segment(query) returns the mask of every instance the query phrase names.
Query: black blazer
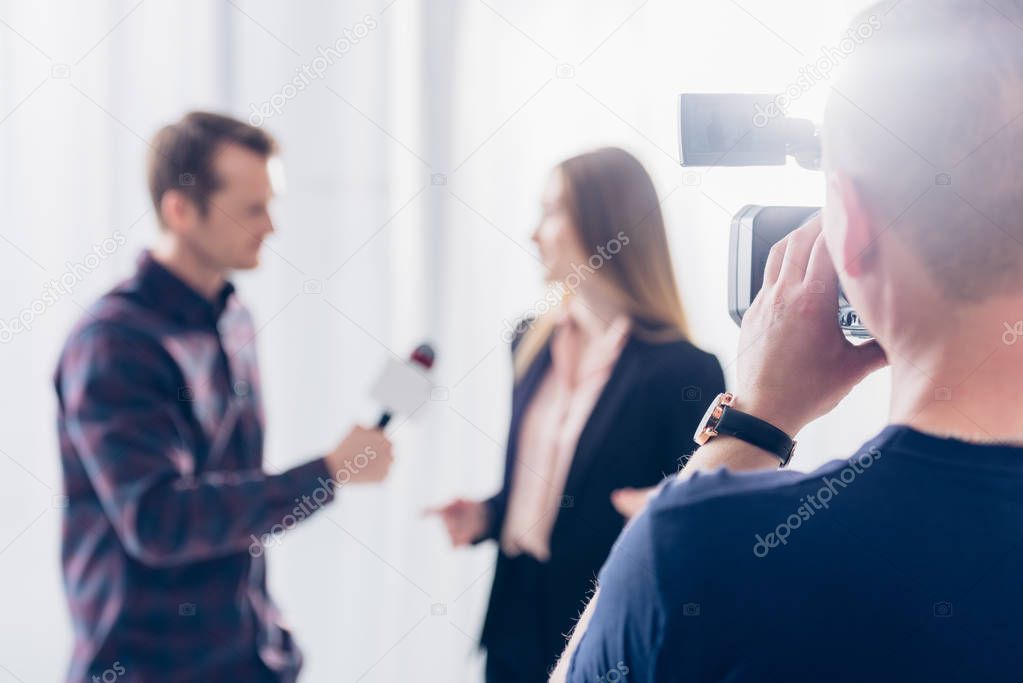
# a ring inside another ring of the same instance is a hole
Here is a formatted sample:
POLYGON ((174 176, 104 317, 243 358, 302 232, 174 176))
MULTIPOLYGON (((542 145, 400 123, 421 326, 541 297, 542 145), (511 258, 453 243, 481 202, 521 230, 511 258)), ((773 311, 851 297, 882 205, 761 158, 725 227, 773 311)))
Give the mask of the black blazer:
MULTIPOLYGON (((510 663, 547 659, 547 666, 553 665, 593 586, 594 581, 625 521, 610 502, 611 491, 624 487, 649 487, 678 471, 681 458, 696 449, 692 436, 712 398, 726 389, 722 369, 716 357, 685 341, 651 343, 630 335, 582 431, 565 486, 563 502, 552 530, 550 559, 535 576, 528 595, 523 595, 523 584, 515 561, 500 552, 481 641, 491 655, 510 663), (539 639, 522 631, 540 629, 539 639)), ((486 538, 500 540, 524 412, 552 362, 549 343, 514 386, 503 489, 487 502, 491 521, 486 538)))

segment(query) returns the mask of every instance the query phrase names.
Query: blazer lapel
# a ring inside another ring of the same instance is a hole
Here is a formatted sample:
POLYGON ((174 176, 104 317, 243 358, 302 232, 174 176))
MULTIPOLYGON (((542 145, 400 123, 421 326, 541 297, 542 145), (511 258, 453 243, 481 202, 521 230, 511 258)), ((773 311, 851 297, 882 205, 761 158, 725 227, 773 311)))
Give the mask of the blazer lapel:
POLYGON ((513 388, 512 412, 506 448, 505 469, 505 489, 510 485, 510 477, 517 454, 520 428, 525 411, 539 387, 551 364, 550 342, 538 352, 537 356, 513 388))
POLYGON ((564 496, 574 496, 581 490, 598 450, 598 445, 603 441, 615 422, 614 417, 619 414, 624 403, 629 397, 633 383, 630 379, 636 371, 639 353, 637 346, 640 342, 630 335, 617 360, 611 374, 596 403, 580 435, 564 489, 564 496))
POLYGON ((513 420, 521 419, 521 417, 551 365, 551 350, 549 342, 541 348, 536 357, 525 372, 515 388, 513 400, 513 420))

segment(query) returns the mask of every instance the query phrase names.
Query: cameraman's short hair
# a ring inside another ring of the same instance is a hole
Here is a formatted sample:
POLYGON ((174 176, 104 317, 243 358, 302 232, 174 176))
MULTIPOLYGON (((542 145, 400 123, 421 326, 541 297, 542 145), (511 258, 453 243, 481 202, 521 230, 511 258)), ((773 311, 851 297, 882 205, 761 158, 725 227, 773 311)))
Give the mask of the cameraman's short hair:
POLYGON ((854 27, 870 20, 879 28, 853 50, 829 98, 823 131, 824 166, 846 172, 860 188, 867 209, 883 228, 908 240, 941 290, 952 299, 970 303, 1023 287, 1023 29, 1023 14, 1019 2, 1008 0, 889 0, 870 7, 853 20, 854 27))
POLYGON ((221 182, 214 170, 214 159, 224 144, 237 144, 268 158, 276 153, 277 147, 273 138, 261 129, 230 117, 213 113, 196 111, 189 113, 180 120, 159 130, 151 141, 148 164, 148 184, 152 202, 159 218, 161 197, 169 190, 175 189, 187 195, 205 216, 209 208, 209 196, 219 188, 221 182))

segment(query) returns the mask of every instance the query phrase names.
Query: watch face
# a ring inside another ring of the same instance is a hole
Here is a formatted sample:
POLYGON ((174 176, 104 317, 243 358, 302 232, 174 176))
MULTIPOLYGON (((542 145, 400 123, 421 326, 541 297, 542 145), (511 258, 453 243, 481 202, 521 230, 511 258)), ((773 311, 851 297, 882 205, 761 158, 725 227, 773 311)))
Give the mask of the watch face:
POLYGON ((726 392, 718 395, 708 408, 703 417, 694 435, 694 441, 701 445, 705 444, 709 439, 717 434, 715 429, 721 414, 723 405, 725 402, 726 392))

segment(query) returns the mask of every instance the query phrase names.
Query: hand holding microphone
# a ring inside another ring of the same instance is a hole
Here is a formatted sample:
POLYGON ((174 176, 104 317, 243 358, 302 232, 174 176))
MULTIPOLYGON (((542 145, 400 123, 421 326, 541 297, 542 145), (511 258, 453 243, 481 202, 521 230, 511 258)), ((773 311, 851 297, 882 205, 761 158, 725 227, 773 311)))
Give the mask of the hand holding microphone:
POLYGON ((351 429, 334 451, 327 455, 325 459, 332 478, 341 484, 348 483, 356 484, 375 483, 385 479, 393 462, 392 445, 381 429, 372 429, 357 425, 351 429))
POLYGON ((424 372, 431 368, 436 354, 430 345, 422 344, 416 348, 407 364, 393 362, 386 367, 372 390, 373 397, 385 408, 374 429, 358 425, 352 428, 333 452, 325 456, 324 460, 334 480, 342 484, 348 483, 361 484, 381 482, 386 478, 393 462, 392 445, 383 430, 395 413, 411 413, 429 397, 431 385, 424 372))

